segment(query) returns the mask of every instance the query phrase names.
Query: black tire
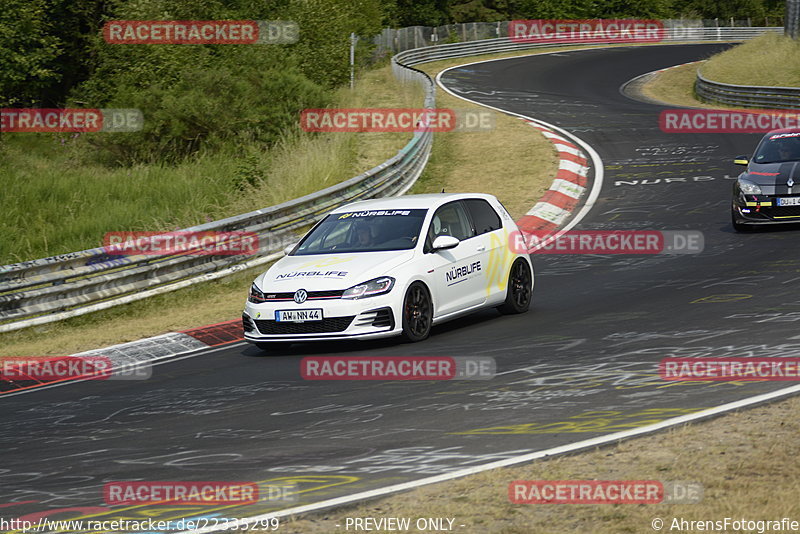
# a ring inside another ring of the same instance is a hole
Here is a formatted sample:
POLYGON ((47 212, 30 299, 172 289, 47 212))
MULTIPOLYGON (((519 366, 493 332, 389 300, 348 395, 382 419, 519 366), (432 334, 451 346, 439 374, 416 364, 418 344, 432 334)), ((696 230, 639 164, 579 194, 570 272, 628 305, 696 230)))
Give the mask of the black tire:
POLYGON ((402 334, 405 339, 411 342, 417 342, 425 339, 429 336, 432 325, 433 311, 433 307, 430 294, 425 285, 420 282, 414 282, 409 287, 404 298, 402 312, 402 334))
POLYGON ((731 222, 733 227, 736 232, 742 233, 746 233, 752 231, 751 226, 737 222, 736 216, 732 210, 731 215, 731 222))
POLYGON ((253 344, 262 351, 271 353, 275 352, 279 352, 287 349, 291 344, 287 342, 257 342, 253 344))
POLYGON ((532 275, 530 267, 527 262, 519 258, 512 264, 509 274, 505 303, 496 308, 503 314, 518 314, 526 312, 530 306, 532 298, 532 275))

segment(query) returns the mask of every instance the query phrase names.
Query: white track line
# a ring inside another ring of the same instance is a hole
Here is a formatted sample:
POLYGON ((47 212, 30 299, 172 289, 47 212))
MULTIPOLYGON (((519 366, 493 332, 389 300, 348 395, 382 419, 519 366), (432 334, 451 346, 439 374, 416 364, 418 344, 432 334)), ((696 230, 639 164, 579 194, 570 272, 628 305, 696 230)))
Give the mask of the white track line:
MULTIPOLYGON (((506 467, 556 455, 574 452, 657 431, 673 426, 707 418, 740 408, 766 402, 781 397, 800 392, 800 384, 772 392, 725 404, 695 413, 668 419, 660 422, 630 430, 614 433, 528 454, 468 468, 444 474, 376 489, 296 507, 242 519, 227 525, 227 529, 254 522, 311 512, 384 496, 426 485, 443 482, 494 469, 506 467)), ((179 534, 201 534, 221 531, 222 528, 209 527, 185 532, 179 534)))
MULTIPOLYGON (((672 106, 669 102, 664 102, 654 98, 647 97, 643 95, 639 98, 635 95, 627 94, 627 87, 632 84, 645 77, 680 67, 703 62, 706 60, 698 60, 651 71, 637 76, 623 83, 619 88, 619 93, 625 97, 642 103, 665 107, 666 106, 672 106)), ((693 109, 712 109, 707 107, 702 107, 682 105, 675 105, 674 107, 693 109)))
MULTIPOLYGON (((650 425, 606 435, 516 457, 464 469, 445 474, 402 483, 310 504, 240 519, 235 525, 240 525, 316 511, 392 494, 431 484, 447 481, 494 469, 510 466, 555 455, 568 453, 617 441, 657 431, 672 426, 699 420, 740 408, 800 392, 800 385, 797 385, 690 414, 669 419, 650 425)), ((436 78, 437 83, 443 90, 456 97, 510 115, 516 116, 559 132, 583 148, 591 157, 595 171, 594 182, 586 203, 574 218, 559 233, 569 230, 588 214, 598 197, 602 187, 603 171, 602 160, 594 149, 586 142, 574 135, 558 127, 536 119, 472 101, 455 94, 442 84, 440 78, 443 73, 450 69, 492 61, 500 61, 504 59, 514 59, 528 56, 516 56, 512 58, 487 60, 469 63, 446 69, 438 74, 436 78)), ((207 527, 207 528, 185 531, 178 534, 202 534, 221 531, 221 528, 207 527)), ((226 527, 231 529, 235 524, 231 524, 226 527)))
MULTIPOLYGON (((358 493, 301 506, 242 519, 218 528, 210 527, 188 531, 179 534, 201 534, 229 530, 234 526, 310 512, 383 496, 435 483, 443 482, 486 471, 532 461, 550 456, 581 450, 649 433, 680 424, 691 422, 721 414, 732 410, 765 402, 800 392, 799 385, 729 403, 691 414, 668 419, 658 423, 582 441, 444 474, 358 493)), ((583 148, 591 156, 595 172, 594 180, 590 194, 582 209, 559 233, 564 232, 573 227, 588 214, 598 197, 602 187, 603 171, 602 160, 594 149, 586 142, 574 135, 556 126, 537 119, 473 101, 455 94, 440 83, 440 76, 449 69, 481 63, 529 56, 515 56, 515 57, 472 62, 447 69, 439 73, 436 78, 437 83, 443 90, 456 97, 510 115, 516 116, 559 132, 583 148)), ((190 358, 237 346, 242 342, 206 350, 198 354, 191 354, 158 363, 159 365, 190 358)), ((55 384, 34 389, 38 390, 67 384, 55 384)), ((2 395, 8 397, 25 392, 2 395)))
MULTIPOLYGON (((450 70, 483 63, 528 57, 536 55, 549 55, 561 51, 541 54, 533 54, 522 56, 515 56, 511 58, 491 59, 472 62, 448 68, 438 73, 436 77, 436 84, 449 94, 459 99, 509 115, 521 118, 532 123, 538 124, 557 132, 580 147, 591 157, 594 176, 592 187, 584 205, 564 227, 557 231, 557 235, 563 234, 578 224, 589 212, 598 198, 603 185, 604 171, 602 159, 592 146, 573 134, 557 126, 535 118, 505 110, 475 101, 457 94, 446 87, 441 81, 442 75, 450 70)), ((552 134, 544 136, 549 138, 552 134)))

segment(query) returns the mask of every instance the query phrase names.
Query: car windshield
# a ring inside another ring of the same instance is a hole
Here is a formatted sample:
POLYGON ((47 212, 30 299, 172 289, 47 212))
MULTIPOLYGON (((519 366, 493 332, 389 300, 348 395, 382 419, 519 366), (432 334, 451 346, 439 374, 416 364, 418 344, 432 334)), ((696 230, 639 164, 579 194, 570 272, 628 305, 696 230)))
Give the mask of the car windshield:
POLYGON ((779 133, 767 135, 760 144, 755 154, 754 161, 761 164, 794 161, 800 160, 800 132, 791 132, 787 133, 779 133))
POLYGON ((303 239, 292 255, 307 255, 337 253, 386 251, 412 249, 417 244, 427 209, 394 209, 392 210, 369 210, 330 214, 303 239))

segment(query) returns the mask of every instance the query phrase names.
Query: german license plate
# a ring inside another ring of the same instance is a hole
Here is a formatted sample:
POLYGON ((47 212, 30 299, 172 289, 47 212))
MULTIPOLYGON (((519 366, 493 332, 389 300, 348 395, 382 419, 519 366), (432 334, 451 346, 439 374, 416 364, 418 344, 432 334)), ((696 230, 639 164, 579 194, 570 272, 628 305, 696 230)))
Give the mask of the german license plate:
POLYGON ((275 320, 279 322, 298 322, 319 321, 323 320, 323 316, 322 309, 305 309, 301 310, 279 310, 275 311, 275 320))
POLYGON ((800 205, 800 197, 778 197, 777 200, 777 206, 796 206, 800 205))

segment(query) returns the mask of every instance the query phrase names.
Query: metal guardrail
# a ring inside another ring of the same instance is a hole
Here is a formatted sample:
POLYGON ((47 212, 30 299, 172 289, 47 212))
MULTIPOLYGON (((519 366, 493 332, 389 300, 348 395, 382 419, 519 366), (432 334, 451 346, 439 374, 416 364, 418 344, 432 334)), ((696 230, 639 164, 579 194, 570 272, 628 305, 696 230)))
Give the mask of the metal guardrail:
MULTIPOLYGON (((606 40, 596 39, 591 42, 569 42, 561 40, 550 42, 534 41, 530 42, 516 41, 507 37, 498 38, 439 45, 413 49, 399 53, 395 57, 402 58, 403 63, 407 65, 414 65, 430 61, 456 58, 474 55, 519 51, 538 48, 567 46, 574 44, 580 45, 620 43, 617 39, 610 37, 606 40)), ((783 28, 779 27, 762 28, 744 27, 667 27, 664 42, 669 43, 699 41, 740 41, 759 36, 769 31, 783 32, 783 28)))
MULTIPOLYGON (((258 256, 110 256, 103 247, 0 267, 0 333, 64 319, 164 293, 268 263, 281 256, 284 245, 296 239, 292 232, 311 224, 335 207, 354 200, 402 194, 410 188, 422 172, 430 154, 433 135, 430 130, 416 133, 410 142, 394 157, 363 174, 315 193, 275 206, 189 228, 184 231, 248 231, 258 234, 260 247, 258 256)), ((400 80, 420 82, 425 85, 425 108, 435 107, 435 87, 430 77, 411 66, 425 62, 483 54, 559 46, 564 42, 518 42, 506 37, 412 49, 395 55, 392 59, 393 72, 400 80)), ((741 40, 759 35, 773 28, 679 28, 670 30, 666 41, 741 40)))
MULTIPOLYGON (((414 26, 396 29, 386 28, 372 39, 378 55, 383 55, 390 51, 396 53, 411 49, 449 43, 459 43, 509 37, 513 27, 510 21, 497 21, 495 22, 483 22, 448 24, 436 27, 426 26, 414 26)), ((720 24, 719 19, 664 19, 660 21, 670 34, 671 39, 682 39, 686 36, 681 32, 694 31, 701 28, 712 30, 723 27, 742 29, 753 27, 749 19, 743 20, 730 19, 720 24)), ((783 25, 782 20, 778 19, 778 26, 783 25)), ((770 26, 768 22, 763 26, 770 26)))
POLYGON ((746 108, 775 109, 800 109, 800 87, 745 86, 712 81, 702 76, 698 69, 696 77, 695 88, 696 93, 701 100, 710 103, 729 105, 746 108))
MULTIPOLYGON (((259 238, 259 250, 256 256, 226 256, 192 255, 157 256, 142 255, 128 256, 110 255, 103 247, 0 267, 0 333, 63 319, 126 303, 220 277, 270 262, 281 256, 284 247, 297 239, 293 231, 313 224, 333 208, 357 200, 402 194, 409 189, 420 175, 430 155, 433 133, 429 130, 417 132, 396 156, 360 175, 338 184, 294 200, 248 213, 188 228, 182 231, 243 231, 256 233, 259 238)), ((435 104, 435 85, 425 73, 403 66, 401 60, 393 58, 393 68, 404 81, 420 82, 425 85, 424 108, 433 108, 435 104)))

